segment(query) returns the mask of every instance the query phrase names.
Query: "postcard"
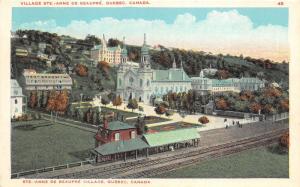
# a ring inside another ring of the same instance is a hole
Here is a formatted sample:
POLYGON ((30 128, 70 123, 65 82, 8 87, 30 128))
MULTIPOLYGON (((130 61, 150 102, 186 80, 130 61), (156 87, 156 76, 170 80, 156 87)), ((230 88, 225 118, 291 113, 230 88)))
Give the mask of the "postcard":
POLYGON ((1 1, 1 20, 3 27, 1 34, 1 145, 2 151, 0 181, 0 186, 50 186, 54 185, 79 186, 161 186, 165 185, 192 186, 198 185, 213 186, 219 185, 250 186, 299 186, 297 167, 299 160, 299 150, 297 144, 299 140, 297 110, 299 102, 297 98, 298 92, 299 31, 298 14, 299 2, 295 1, 200 1, 108 0, 61 0, 57 1, 35 0, 1 1))

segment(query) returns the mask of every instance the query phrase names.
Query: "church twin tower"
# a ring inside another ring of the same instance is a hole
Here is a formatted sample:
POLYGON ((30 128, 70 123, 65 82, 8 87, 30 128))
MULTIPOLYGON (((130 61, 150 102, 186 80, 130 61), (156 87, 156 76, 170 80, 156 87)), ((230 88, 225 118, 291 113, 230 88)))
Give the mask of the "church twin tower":
POLYGON ((127 51, 125 42, 125 38, 123 38, 123 44, 121 52, 121 62, 118 69, 117 76, 117 94, 121 96, 123 99, 127 100, 131 98, 134 98, 140 101, 149 101, 150 97, 151 89, 151 81, 153 77, 153 72, 151 68, 150 60, 149 49, 146 42, 146 34, 144 34, 144 40, 143 44, 141 48, 141 55, 140 62, 138 67, 133 65, 137 63, 128 61, 127 51))

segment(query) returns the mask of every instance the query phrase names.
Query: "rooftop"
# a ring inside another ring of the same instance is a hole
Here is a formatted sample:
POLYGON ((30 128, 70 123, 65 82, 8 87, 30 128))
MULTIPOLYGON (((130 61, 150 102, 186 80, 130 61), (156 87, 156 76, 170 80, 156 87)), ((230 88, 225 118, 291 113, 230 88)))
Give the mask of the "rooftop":
POLYGON ((172 69, 164 70, 154 70, 153 73, 154 71, 153 81, 191 81, 191 79, 186 73, 183 69, 179 68, 178 69, 170 68, 172 69))
POLYGON ((149 134, 144 134, 143 138, 144 137, 146 141, 149 145, 151 147, 159 146, 173 143, 185 141, 189 140, 194 139, 200 138, 200 135, 195 128, 189 128, 187 129, 182 129, 169 131, 165 131, 157 133, 149 134))
POLYGON ((108 155, 116 153, 126 152, 130 151, 137 150, 149 147, 149 145, 140 138, 136 138, 125 141, 119 141, 107 143, 100 146, 93 150, 102 155, 108 155))
POLYGON ((108 125, 108 129, 111 130, 119 130, 130 129, 135 128, 135 127, 126 123, 119 121, 111 121, 113 122, 109 122, 108 125))

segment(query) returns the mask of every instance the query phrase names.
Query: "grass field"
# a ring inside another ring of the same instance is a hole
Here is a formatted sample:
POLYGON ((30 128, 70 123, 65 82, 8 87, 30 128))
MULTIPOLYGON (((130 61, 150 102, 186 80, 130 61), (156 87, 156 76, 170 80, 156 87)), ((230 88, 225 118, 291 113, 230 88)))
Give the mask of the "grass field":
POLYGON ((289 174, 288 170, 289 164, 288 154, 280 154, 269 151, 267 147, 261 147, 259 148, 253 149, 245 151, 213 160, 204 161, 204 162, 187 167, 176 170, 157 176, 152 178, 288 178, 289 174))
POLYGON ((164 131, 180 129, 185 128, 193 128, 197 127, 198 128, 203 126, 199 124, 195 124, 184 122, 175 122, 177 123, 173 123, 162 125, 151 127, 148 128, 155 131, 164 131))
POLYGON ((105 113, 106 112, 111 112, 111 111, 116 113, 117 111, 119 114, 120 115, 124 115, 125 118, 131 117, 135 117, 138 116, 138 113, 125 111, 116 109, 110 108, 103 106, 101 106, 101 112, 105 113))
MULTIPOLYGON (((145 120, 145 124, 150 124, 163 122, 168 121, 170 121, 170 119, 167 119, 154 116, 147 116, 147 118, 145 120)), ((129 119, 125 121, 126 123, 133 124, 133 125, 136 124, 137 120, 137 118, 133 118, 135 119, 129 119)))
POLYGON ((33 120, 31 128, 17 127, 13 124, 12 127, 12 138, 11 151, 12 173, 17 172, 40 168, 84 160, 89 155, 89 149, 94 148, 94 142, 93 133, 85 131, 79 129, 58 124, 51 125, 46 121, 39 120, 37 125, 33 120))

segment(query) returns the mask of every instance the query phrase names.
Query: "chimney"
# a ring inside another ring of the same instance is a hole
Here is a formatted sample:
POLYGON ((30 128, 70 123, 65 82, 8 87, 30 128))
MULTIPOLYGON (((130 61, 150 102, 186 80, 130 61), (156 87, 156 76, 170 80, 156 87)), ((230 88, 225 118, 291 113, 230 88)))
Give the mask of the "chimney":
POLYGON ((103 123, 103 128, 106 129, 108 129, 108 121, 105 117, 103 123))

